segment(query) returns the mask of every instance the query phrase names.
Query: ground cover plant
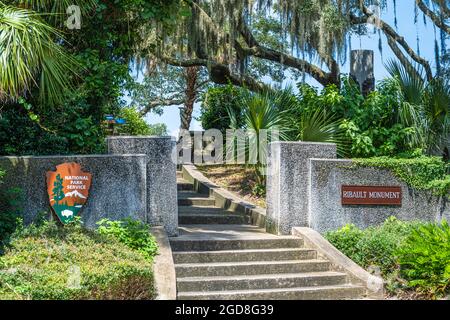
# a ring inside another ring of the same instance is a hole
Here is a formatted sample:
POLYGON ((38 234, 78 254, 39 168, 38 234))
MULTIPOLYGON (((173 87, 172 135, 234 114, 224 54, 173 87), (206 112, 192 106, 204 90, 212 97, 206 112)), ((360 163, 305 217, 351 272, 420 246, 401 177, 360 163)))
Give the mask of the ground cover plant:
POLYGON ((408 222, 402 222, 391 216, 380 226, 372 227, 362 230, 353 225, 347 225, 340 229, 326 233, 325 237, 337 248, 354 261, 366 269, 379 271, 386 282, 386 288, 389 295, 402 297, 441 298, 450 294, 450 229, 447 222, 437 223, 428 223, 416 221, 408 222))
POLYGON ((102 231, 88 230, 78 220, 61 228, 55 221, 46 221, 19 228, 12 236, 4 255, 0 256, 0 299, 59 299, 63 300, 78 299, 151 299, 155 296, 152 264, 152 259, 156 252, 156 245, 153 238, 147 233, 142 232, 145 226, 141 223, 128 221, 120 222, 110 222, 104 221, 102 231))

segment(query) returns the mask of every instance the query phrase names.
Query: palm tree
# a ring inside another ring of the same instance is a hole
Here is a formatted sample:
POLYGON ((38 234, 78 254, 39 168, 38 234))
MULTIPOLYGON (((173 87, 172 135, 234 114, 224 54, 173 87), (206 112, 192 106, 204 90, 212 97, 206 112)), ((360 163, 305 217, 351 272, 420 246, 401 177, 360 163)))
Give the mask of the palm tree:
POLYGON ((398 120, 406 126, 413 127, 416 129, 416 134, 410 142, 414 147, 418 147, 424 149, 430 154, 438 154, 445 155, 448 159, 448 153, 450 129, 450 115, 449 111, 450 103, 450 91, 449 84, 444 79, 437 77, 428 81, 422 74, 420 69, 414 70, 410 70, 406 68, 397 61, 392 60, 387 63, 386 67, 397 87, 399 95, 398 100, 399 106, 397 110, 393 110, 398 120))
MULTIPOLYGON (((39 97, 44 103, 51 105, 61 101, 64 91, 71 87, 71 78, 77 72, 73 71, 77 66, 75 60, 63 50, 60 44, 64 41, 61 33, 44 21, 41 14, 31 10, 7 5, 0 1, 0 101, 13 101, 24 95, 29 94, 38 87, 39 97)), ((49 5, 49 1, 39 0, 20 0, 21 6, 40 6, 49 5)))

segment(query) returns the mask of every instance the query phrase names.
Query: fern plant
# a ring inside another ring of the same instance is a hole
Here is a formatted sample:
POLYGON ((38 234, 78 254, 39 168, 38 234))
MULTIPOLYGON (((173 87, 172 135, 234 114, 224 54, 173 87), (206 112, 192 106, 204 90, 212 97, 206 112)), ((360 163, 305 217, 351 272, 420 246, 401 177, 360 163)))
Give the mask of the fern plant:
POLYGON ((402 246, 398 249, 397 253, 402 275, 408 281, 408 285, 424 293, 434 296, 441 296, 447 293, 450 288, 450 227, 447 221, 444 220, 441 224, 433 224, 431 223, 422 225, 414 229, 407 238, 402 246))

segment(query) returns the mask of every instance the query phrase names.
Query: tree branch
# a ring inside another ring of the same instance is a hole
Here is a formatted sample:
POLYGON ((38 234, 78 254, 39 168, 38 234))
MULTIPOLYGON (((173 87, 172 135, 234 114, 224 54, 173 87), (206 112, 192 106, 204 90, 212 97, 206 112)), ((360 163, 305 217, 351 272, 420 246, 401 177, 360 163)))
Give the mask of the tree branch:
POLYGON ((446 25, 442 19, 426 6, 426 4, 421 0, 416 0, 416 3, 420 10, 433 21, 433 23, 441 29, 448 34, 450 34, 450 26, 446 25))
POLYGON ((209 73, 211 81, 212 81, 218 84, 226 84, 230 82, 235 85, 248 88, 253 91, 261 91, 269 87, 264 84, 259 82, 250 77, 244 75, 240 75, 233 73, 227 65, 210 60, 204 59, 192 59, 180 60, 170 57, 165 56, 160 58, 166 63, 175 66, 187 67, 196 66, 204 66, 208 68, 209 73))
POLYGON ((140 116, 144 116, 149 112, 154 109, 158 107, 176 105, 184 104, 184 99, 159 99, 149 102, 147 105, 144 109, 140 111, 140 116))
POLYGON ((325 86, 330 83, 334 83, 336 79, 333 79, 332 74, 324 71, 318 67, 310 63, 305 60, 294 57, 275 50, 270 49, 262 46, 256 46, 249 48, 245 48, 243 49, 246 54, 252 56, 280 63, 283 65, 294 68, 298 70, 303 71, 310 75, 321 84, 325 86))
MULTIPOLYGON (((431 80, 433 77, 432 71, 430 65, 428 61, 417 54, 408 44, 404 37, 400 36, 392 27, 383 20, 376 16, 372 14, 368 8, 364 5, 363 5, 361 0, 361 9, 365 16, 365 23, 369 23, 381 29, 386 36, 394 41, 399 44, 412 59, 419 64, 423 66, 428 80, 431 80)), ((364 22, 364 18, 356 16, 353 14, 351 14, 350 19, 353 24, 360 24, 364 22)))
POLYGON ((286 66, 294 68, 298 70, 306 72, 321 84, 325 86, 331 83, 337 83, 339 80, 339 68, 336 63, 332 64, 332 59, 327 61, 327 65, 330 65, 331 72, 329 73, 314 65, 305 60, 294 57, 288 54, 265 47, 259 44, 255 37, 253 35, 251 31, 245 23, 245 22, 242 16, 238 25, 239 31, 244 40, 249 47, 240 49, 248 56, 252 56, 276 62, 286 66))
POLYGON ((389 46, 401 63, 405 68, 407 70, 414 73, 420 78, 422 78, 422 77, 417 71, 411 63, 409 59, 406 57, 398 46, 394 39, 393 39, 387 35, 386 34, 387 41, 389 46))

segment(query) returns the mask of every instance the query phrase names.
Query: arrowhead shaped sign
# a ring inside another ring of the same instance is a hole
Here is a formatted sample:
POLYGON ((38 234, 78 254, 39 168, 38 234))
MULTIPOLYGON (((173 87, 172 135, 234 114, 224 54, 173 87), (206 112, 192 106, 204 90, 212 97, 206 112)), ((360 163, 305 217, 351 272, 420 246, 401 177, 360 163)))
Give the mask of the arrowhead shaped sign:
POLYGON ((74 220, 85 204, 88 198, 92 179, 92 174, 82 171, 80 165, 76 163, 65 163, 60 165, 56 166, 56 171, 51 171, 47 172, 47 188, 50 204, 54 212, 63 224, 66 224, 74 220))

